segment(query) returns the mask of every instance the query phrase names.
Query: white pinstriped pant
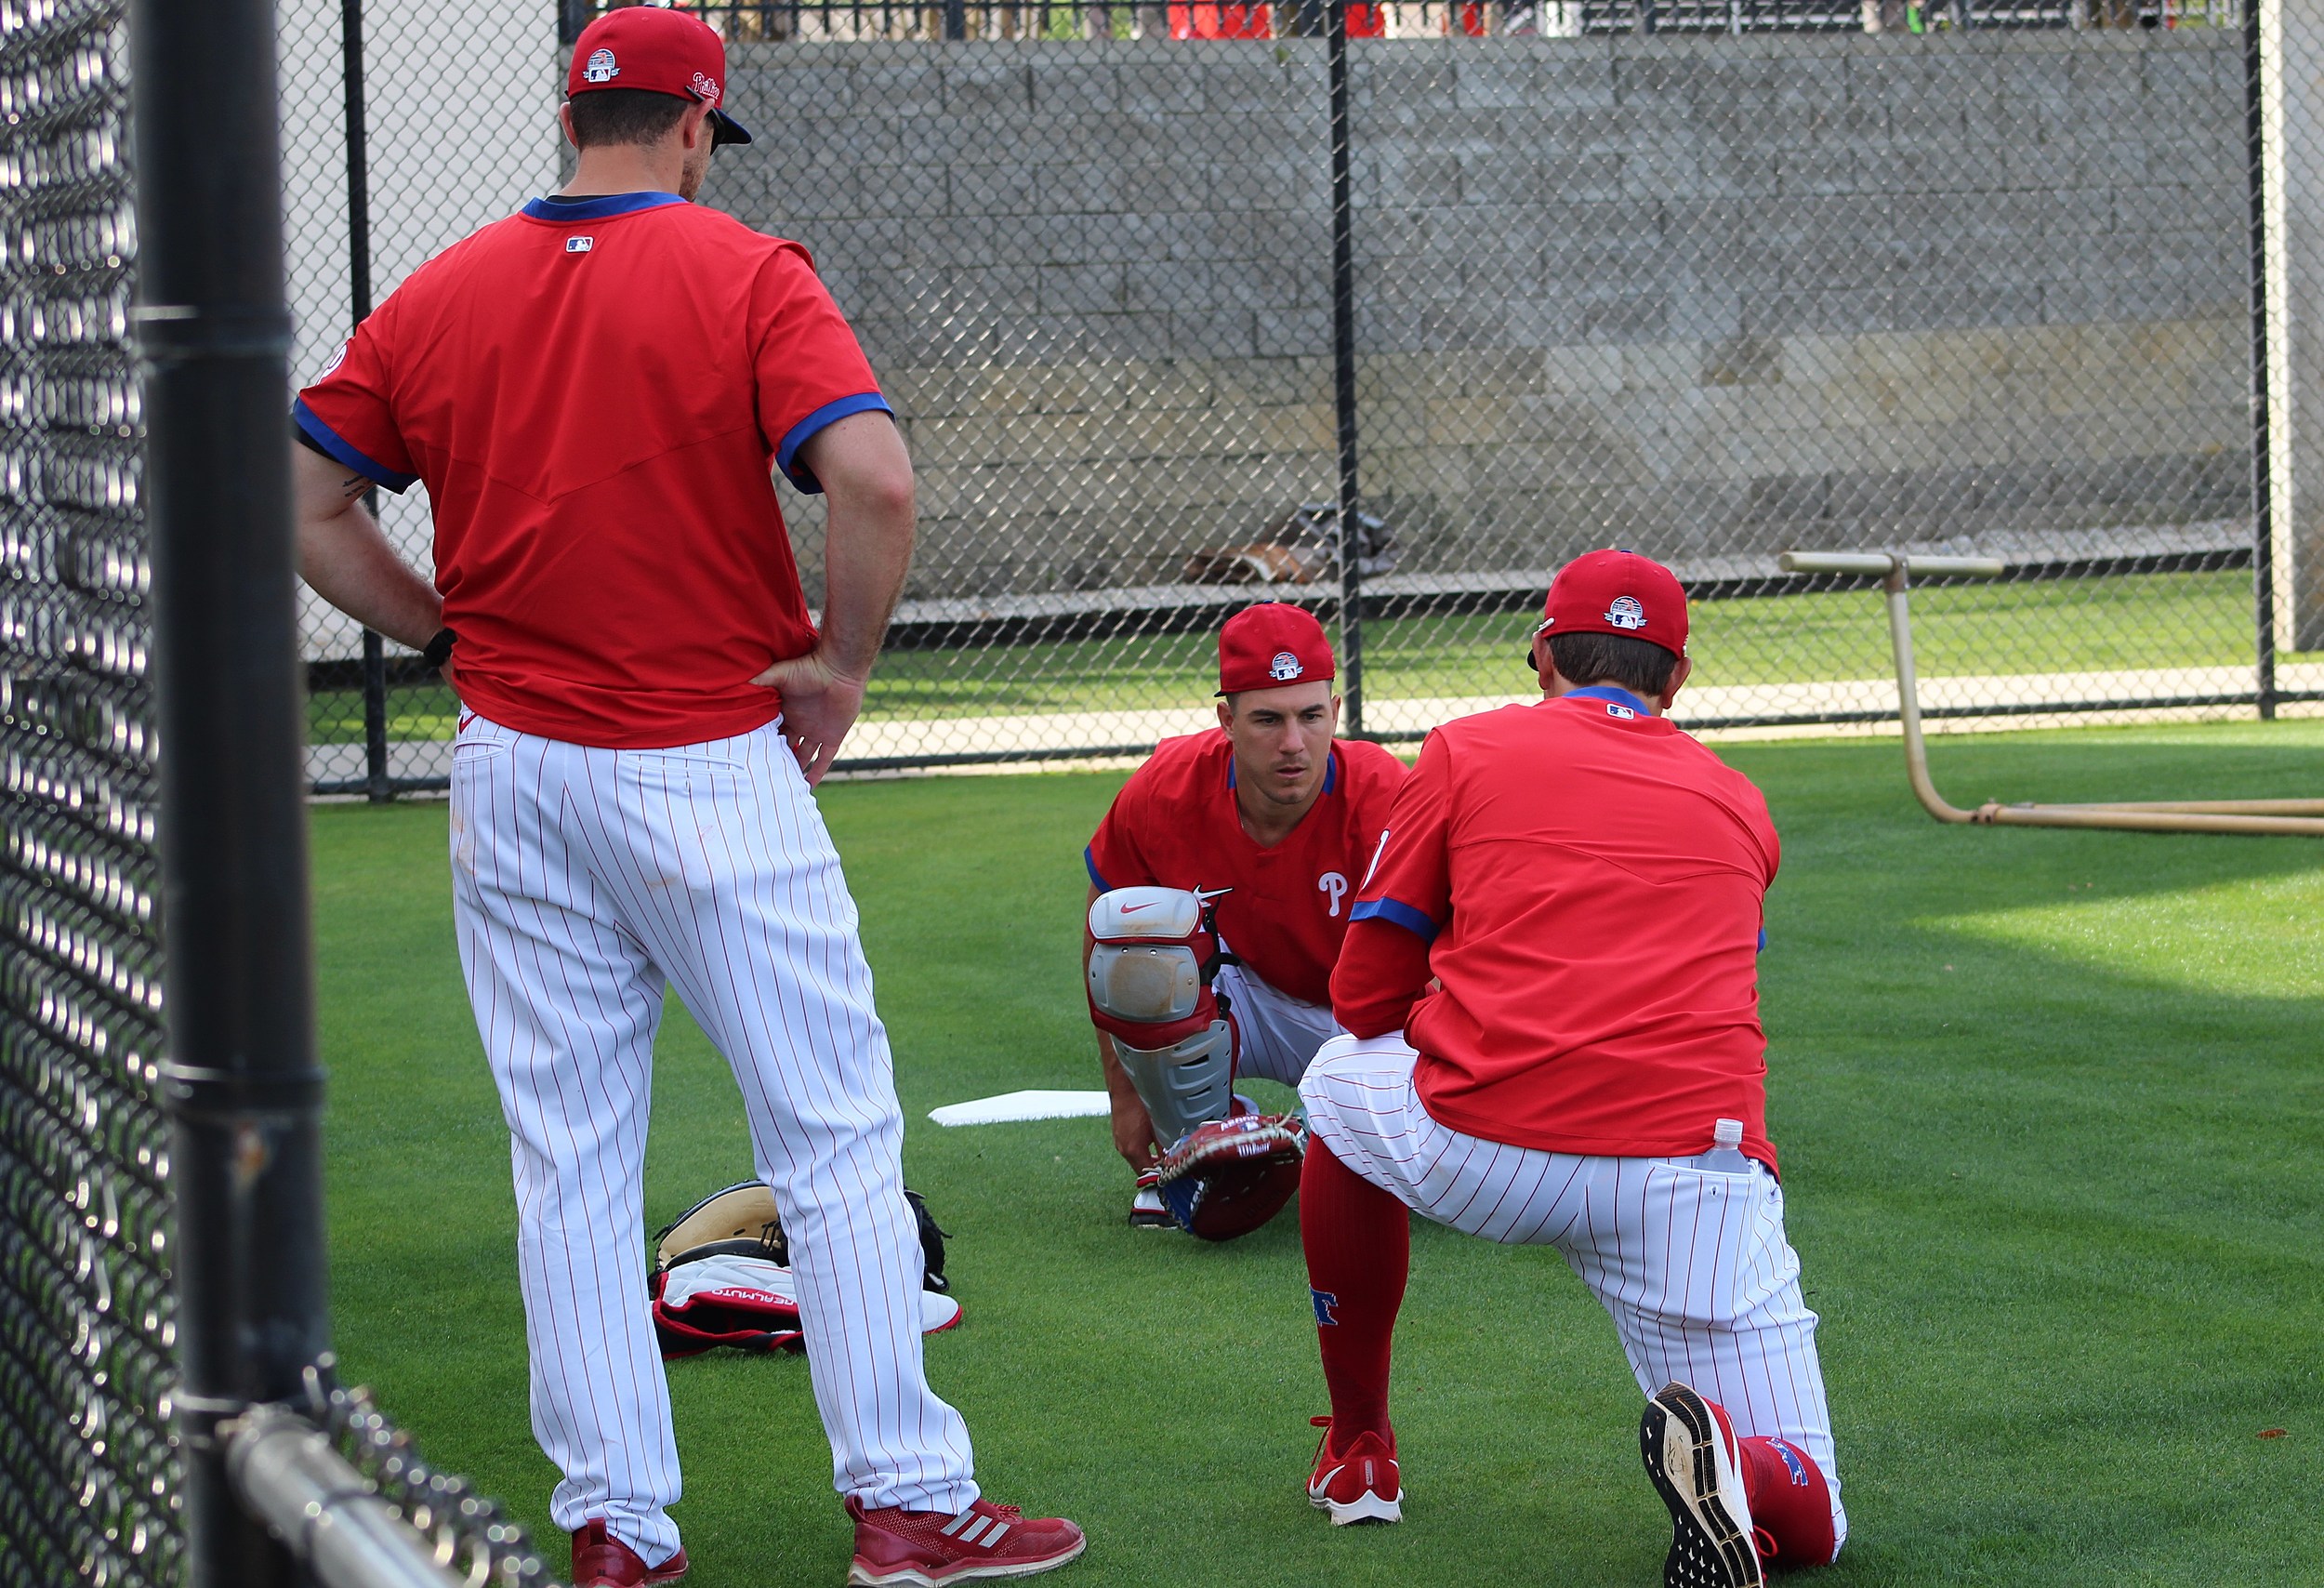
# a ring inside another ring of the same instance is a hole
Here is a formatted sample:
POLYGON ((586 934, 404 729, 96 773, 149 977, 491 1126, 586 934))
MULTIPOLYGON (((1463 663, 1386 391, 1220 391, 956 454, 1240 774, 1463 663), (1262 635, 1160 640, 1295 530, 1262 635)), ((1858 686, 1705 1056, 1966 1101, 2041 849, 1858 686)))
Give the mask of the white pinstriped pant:
POLYGON ((978 1496, 966 1425, 925 1382, 920 1329, 921 1248, 901 1185, 902 1117, 852 900, 818 807, 777 727, 677 749, 613 751, 532 736, 464 713, 452 771, 451 844, 458 945, 479 1028, 511 1134, 535 1435, 564 1476, 551 1501, 555 1524, 571 1531, 596 1515, 651 1564, 667 1559, 680 1541, 666 1509, 681 1494, 668 1393, 648 1311, 641 1182, 654 1042, 667 986, 674 987, 736 1074, 758 1171, 773 1188, 794 1255, 814 1398, 833 1448, 835 1485, 867 1506, 960 1511, 978 1496))
POLYGON ((1815 1339, 1817 1318, 1801 1296, 1799 1260, 1784 1235, 1781 1185, 1756 1162, 1749 1175, 1706 1172, 1673 1159, 1580 1156, 1518 1147, 1454 1131, 1426 1114, 1412 1080, 1416 1052, 1397 1033, 1375 1039, 1334 1038, 1318 1052, 1300 1087, 1311 1129, 1348 1168, 1436 1223, 1504 1244, 1553 1245, 1611 1315, 1642 1393, 1679 1380, 1727 1408, 1738 1436, 1779 1436, 1806 1449, 1829 1480, 1836 1540, 1846 1538, 1831 1428, 1815 1339))
POLYGON ((1230 1017, 1237 1030, 1237 1075, 1259 1076, 1295 1088, 1322 1042, 1340 1031, 1328 1006, 1306 1003, 1271 986, 1242 964, 1228 964, 1219 969, 1213 988, 1228 999, 1230 1017))

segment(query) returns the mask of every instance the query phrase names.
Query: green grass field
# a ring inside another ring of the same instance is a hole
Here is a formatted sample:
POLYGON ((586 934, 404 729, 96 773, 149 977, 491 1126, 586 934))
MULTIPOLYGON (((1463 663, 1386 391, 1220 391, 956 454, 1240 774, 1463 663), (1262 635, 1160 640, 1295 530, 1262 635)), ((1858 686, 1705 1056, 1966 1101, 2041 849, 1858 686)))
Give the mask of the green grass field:
MULTIPOLYGON (((2251 574, 2227 572, 1930 588, 1914 595, 1915 645, 1923 677, 2248 665, 2252 658, 2251 574)), ((1208 631, 1041 644, 896 652, 883 658, 866 701, 865 721, 1180 707, 1205 699, 1215 686, 1216 636, 1208 631)), ((1885 620, 1877 595, 1856 590, 1696 603, 1690 642, 1698 686, 1886 678, 1893 668, 1885 620)), ((1507 693, 1519 677, 1534 615, 1523 612, 1372 620, 1365 628, 1366 689, 1376 699, 1462 697, 1507 693)), ((455 710, 449 691, 433 684, 397 689, 390 695, 390 738, 450 738, 455 710)), ((361 694, 326 691, 310 702, 310 736, 314 743, 362 743, 361 694)))
MULTIPOLYGON (((1854 1537, 1829 1584, 2290 1584, 2318 1581, 2317 1451, 2324 1437, 2324 842, 1937 827, 1910 802, 1893 741, 1735 746, 1725 753, 1766 787, 1788 846, 1763 962, 1773 1131, 1823 1343, 1854 1537)), ((1119 775, 1054 774, 836 786, 823 797, 856 889, 909 1120, 905 1167, 950 1230, 965 1327, 929 1343, 933 1381, 967 1412, 992 1493, 1080 1518, 1093 1543, 1061 1584, 1654 1584, 1669 1528, 1635 1457, 1637 1398, 1607 1320, 1555 1256, 1418 1227, 1395 1384, 1409 1520, 1399 1528, 1331 1529, 1304 1502, 1310 1414, 1325 1408, 1293 1220, 1222 1248, 1124 1226, 1126 1176, 1097 1119, 944 1131, 924 1119, 931 1105, 1019 1087, 1095 1084, 1077 981, 1080 846, 1119 775)), ((530 1437, 506 1140, 462 994, 449 926, 442 806, 320 808, 313 817, 337 1340, 349 1378, 371 1383, 432 1457, 508 1500, 562 1568, 563 1538, 546 1530, 551 1472, 530 1437)), ((679 1511, 701 1588, 839 1583, 850 1542, 799 1361, 696 1358, 670 1371, 690 1490, 679 1511)), ((1958 800, 2317 794, 2324 722, 1986 735, 1938 744, 1936 775, 1958 800)), ((662 1044, 646 1206, 657 1221, 749 1170, 733 1083, 696 1030, 674 1012, 662 1044)))

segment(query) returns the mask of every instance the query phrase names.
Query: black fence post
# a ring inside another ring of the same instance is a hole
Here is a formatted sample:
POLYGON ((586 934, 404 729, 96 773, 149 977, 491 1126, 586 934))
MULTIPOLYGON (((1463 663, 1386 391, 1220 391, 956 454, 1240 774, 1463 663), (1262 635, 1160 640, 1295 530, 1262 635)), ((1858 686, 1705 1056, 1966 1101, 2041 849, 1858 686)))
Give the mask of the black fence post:
POLYGON ((570 45, 575 41, 589 20, 592 7, 590 0, 559 0, 559 41, 561 45, 570 45))
POLYGON ((190 1581, 197 1588, 285 1588, 303 1580, 288 1554, 235 1503, 216 1428, 251 1401, 291 1397, 327 1344, 319 1123, 322 1077, 314 1068, 297 631, 285 405, 290 324, 285 298, 272 0, 133 0, 131 17, 140 282, 135 319, 146 377, 145 507, 151 533, 159 718, 168 1052, 160 1087, 172 1121, 179 1387, 172 1395, 183 1449, 190 1581))
MULTIPOLYGON (((351 328, 366 319, 373 308, 368 205, 366 102, 364 85, 362 0, 341 0, 351 328)), ((385 803, 392 798, 387 729, 386 672, 383 639, 367 628, 362 635, 363 701, 367 796, 372 803, 385 803)), ((365 495, 366 509, 377 512, 377 492, 365 495)))
POLYGON ((2278 695, 2275 617, 2268 317, 2266 261, 2266 187, 2262 24, 2260 0, 2244 0, 2244 44, 2249 219, 2249 306, 2251 425, 2251 430, 2255 637, 2255 695, 2259 718, 2271 721, 2277 715, 2278 695))
POLYGON ((948 41, 965 40, 967 33, 966 0, 943 0, 942 10, 943 37, 948 41))
POLYGON ((1353 223, 1352 126, 1347 16, 1348 0, 1329 0, 1326 17, 1332 184, 1333 354, 1338 466, 1338 543, 1340 577, 1339 670, 1345 708, 1345 734, 1353 738, 1363 734, 1361 518, 1359 510, 1353 223))

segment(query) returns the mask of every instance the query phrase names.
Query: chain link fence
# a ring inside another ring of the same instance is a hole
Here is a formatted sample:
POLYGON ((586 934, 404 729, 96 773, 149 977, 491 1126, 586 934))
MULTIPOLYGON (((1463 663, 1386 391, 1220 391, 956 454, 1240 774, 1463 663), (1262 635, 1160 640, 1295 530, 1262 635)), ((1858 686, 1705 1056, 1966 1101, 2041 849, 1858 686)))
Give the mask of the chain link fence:
POLYGON ((0 1583, 174 1584, 183 1558, 168 1396, 175 1377, 167 1126, 156 1097, 162 1045, 158 880, 153 854, 156 787, 143 601, 148 578, 139 507, 141 402, 127 337, 136 229, 128 162, 122 0, 0 11, 0 1583))
MULTIPOLYGON (((138 225, 131 167, 126 0, 45 0, 0 7, 0 1583, 9 1588, 176 1588, 190 1569, 182 1464, 171 1128, 166 1110, 150 544, 143 513, 144 406, 131 333, 138 225)), ((325 1361, 306 1415, 348 1465, 333 1469, 386 1502, 457 1580, 508 1588, 542 1588, 552 1576, 515 1526, 459 1479, 431 1470, 363 1393, 329 1386, 325 1361)))
MULTIPOLYGON (((1928 715, 1988 722, 2167 705, 2230 711, 2318 697, 2324 543, 2291 501, 2308 447, 2294 333, 2316 310, 2293 258, 2255 277, 2255 204, 2279 243, 2303 222, 2309 73, 2260 79, 2241 0, 1499 0, 1064 5, 773 0, 705 7, 730 41, 730 102, 767 136, 720 156, 703 200, 812 248, 905 422, 921 477, 921 550, 846 765, 870 769, 1132 753, 1206 720, 1208 634, 1252 599, 1306 602, 1337 627, 1353 723, 1386 739, 1529 693, 1523 645, 1550 572, 1578 549, 1620 543, 1671 562, 1696 596, 1697 672, 1679 716, 1699 726, 1876 721, 1896 710, 1877 604, 1841 580, 1778 575, 1777 550, 1867 547, 1984 551, 2013 564, 2001 584, 1932 589, 1920 606, 1928 715), (2255 349, 2277 359, 2277 457, 2255 514, 2255 349), (2254 284, 2276 294, 2273 337, 2254 339, 2254 284)), ((362 103, 374 284, 382 294, 425 256, 561 179, 553 117, 566 46, 600 7, 568 0, 476 7, 419 0, 365 25, 362 103)), ((287 121, 309 117, 292 192, 306 374, 347 329, 344 7, 295 0, 282 39, 287 121)), ((376 667, 368 714, 355 634, 318 608, 309 625, 316 787, 376 790, 442 779, 455 707, 405 655, 376 667)), ((783 497, 813 602, 821 568, 819 501, 783 497)), ((390 525, 424 567, 425 506, 391 503, 390 525)))

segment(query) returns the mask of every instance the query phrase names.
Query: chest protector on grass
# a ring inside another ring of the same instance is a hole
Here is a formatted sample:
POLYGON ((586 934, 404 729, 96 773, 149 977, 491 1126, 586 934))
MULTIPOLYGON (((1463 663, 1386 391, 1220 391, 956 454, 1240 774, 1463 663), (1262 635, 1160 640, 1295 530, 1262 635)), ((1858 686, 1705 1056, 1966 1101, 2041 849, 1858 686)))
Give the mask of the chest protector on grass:
POLYGON ((1235 1037, 1211 986, 1221 961, 1213 915, 1208 899, 1200 893, 1157 887, 1131 887, 1103 893, 1090 906, 1088 922, 1093 941, 1088 965, 1088 990, 1092 1021, 1115 1039, 1116 1054, 1153 1119, 1157 1140, 1168 1147, 1202 1123, 1225 1117, 1231 1109, 1235 1037))

